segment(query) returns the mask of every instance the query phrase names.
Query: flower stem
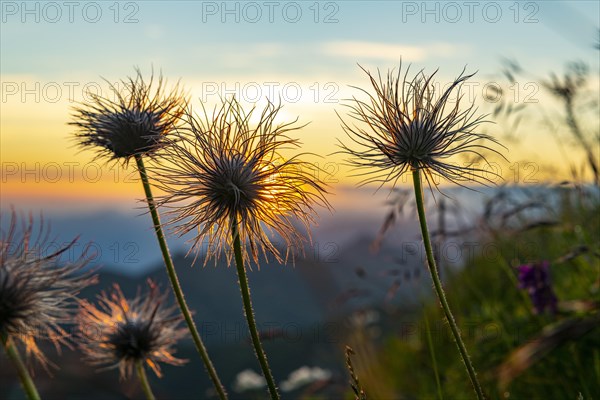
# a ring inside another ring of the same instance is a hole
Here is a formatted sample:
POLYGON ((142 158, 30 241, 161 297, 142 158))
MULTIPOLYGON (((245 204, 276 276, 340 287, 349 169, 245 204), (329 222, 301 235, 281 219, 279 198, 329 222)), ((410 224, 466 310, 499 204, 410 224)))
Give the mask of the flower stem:
POLYGON ((232 231, 234 252, 238 277, 244 308, 245 315, 247 320, 255 352, 266 380, 271 397, 271 399, 276 400, 280 399, 267 359, 260 340, 255 320, 254 312, 252 306, 248 281, 245 270, 241 247, 241 243, 237 220, 235 216, 232 219, 232 231))
POLYGON ((136 371, 141 384, 143 390, 147 400, 155 400, 155 397, 149 384, 145 370, 141 361, 136 362, 136 371))
POLYGON ((440 302, 446 318, 449 324, 454 338, 461 355, 462 360, 465 365, 472 384, 479 400, 485 399, 481 386, 477 378, 475 370, 471 362, 469 355, 460 335, 460 331, 448 304, 442 284, 440 280, 434 257, 428 230, 425 213, 423 190, 422 186, 420 170, 415 168, 412 172, 415 194, 417 208, 421 231, 426 252, 428 267, 434 286, 437 296, 440 302))
POLYGON ((170 282, 172 287, 180 309, 184 317, 189 330, 191 334, 197 350, 201 357, 209 374, 215 388, 221 400, 227 399, 227 395, 208 354, 205 346, 193 320, 189 309, 185 300, 183 292, 181 288, 161 226, 160 218, 157 210, 155 201, 152 194, 145 167, 141 156, 136 154, 135 158, 144 189, 146 198, 153 222, 155 231, 163 257, 170 282))
POLYGON ((25 392, 29 400, 40 400, 40 396, 34 383, 16 347, 11 339, 5 332, 1 332, 0 337, 6 353, 9 359, 14 363, 22 385, 25 392))

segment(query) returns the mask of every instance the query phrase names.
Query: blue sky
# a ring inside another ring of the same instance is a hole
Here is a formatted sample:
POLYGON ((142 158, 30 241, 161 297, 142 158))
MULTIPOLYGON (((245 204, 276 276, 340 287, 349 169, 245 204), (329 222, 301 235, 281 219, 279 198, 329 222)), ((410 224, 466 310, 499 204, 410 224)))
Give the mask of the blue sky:
MULTIPOLYGON (((593 48, 600 24, 599 1, 473 2, 472 22, 465 2, 397 2, 393 1, 283 2, 226 3, 229 10, 239 9, 238 14, 224 14, 222 2, 165 1, 75 2, 71 22, 68 8, 61 2, 1 2, 0 75, 2 82, 0 153, 3 166, 1 208, 14 203, 26 209, 52 209, 65 220, 64 227, 76 227, 82 213, 129 209, 141 195, 138 181, 127 172, 103 169, 103 180, 86 179, 83 173, 94 155, 74 149, 69 114, 74 101, 82 101, 81 85, 98 81, 101 75, 113 82, 132 74, 135 65, 147 73, 152 65, 172 81, 180 79, 196 98, 206 94, 206 82, 230 88, 250 82, 300 83, 308 100, 285 104, 286 118, 300 117, 300 121, 312 123, 298 133, 307 150, 324 156, 334 151, 337 138, 343 135, 335 110, 341 110, 337 101, 352 94, 347 85, 366 86, 367 82, 357 63, 373 69, 397 68, 399 59, 430 72, 440 67, 439 79, 453 79, 466 64, 469 72, 478 71, 477 79, 488 80, 498 75, 502 57, 513 58, 538 77, 562 71, 567 61, 581 60, 589 64, 598 86, 599 54, 593 48), (64 90, 57 102, 37 93, 22 94, 21 88, 31 89, 56 84, 64 90), (46 165, 64 167, 60 179, 43 180, 46 165), (74 99, 66 99, 67 84, 76 86, 74 99), (320 89, 318 102, 312 98, 315 82, 320 89), (297 23, 291 23, 298 8, 303 12, 297 23), (263 14, 261 19, 251 23, 257 9, 263 14), (274 7, 273 22, 269 21, 269 7, 274 7), (10 176, 5 175, 7 165, 14 169, 10 176), (93 23, 97 8, 103 14, 93 23), (335 102, 324 101, 330 94, 335 102), (127 15, 134 23, 124 23, 127 15), (333 23, 324 23, 327 15, 333 23), (332 92, 330 83, 337 85, 332 92)), ((520 149, 510 149, 511 162, 546 160, 561 165, 555 141, 532 129, 520 149)), ((335 198, 336 207, 354 215, 367 202, 345 191, 335 198)), ((317 162, 333 173, 331 183, 347 183, 348 171, 337 167, 342 159, 328 158, 317 162)), ((538 178, 558 175, 541 165, 538 178)), ((113 222, 106 218, 107 233, 113 222)), ((539 91, 539 102, 548 101, 539 91)), ((153 257, 159 257, 143 247, 153 257)))
MULTIPOLYGON (((86 85, 103 86, 102 76, 114 83, 131 75, 136 65, 147 75, 152 67, 162 71, 171 83, 179 79, 195 100, 216 101, 227 91, 258 87, 257 91, 243 92, 242 101, 252 102, 269 97, 283 97, 282 119, 296 119, 311 123, 298 134, 306 150, 326 157, 335 176, 332 181, 346 183, 352 179, 341 158, 326 156, 337 150, 337 139, 343 135, 336 112, 345 112, 339 103, 356 93, 351 85, 365 87, 369 83, 357 63, 373 71, 397 67, 400 59, 428 72, 440 68, 437 78, 444 84, 457 76, 466 65, 468 72, 479 72, 473 79, 480 84, 498 79, 502 58, 514 59, 537 77, 547 77, 551 71, 561 72, 568 61, 581 60, 590 65, 592 89, 599 84, 598 51, 592 48, 598 37, 600 6, 598 1, 490 2, 324 1, 289 2, 107 1, 43 2, 1 1, 0 76, 2 83, 0 154, 3 163, 14 168, 0 197, 18 193, 19 200, 37 198, 60 203, 66 199, 84 196, 104 197, 118 194, 129 198, 138 191, 137 184, 115 184, 114 180, 83 187, 82 179, 37 182, 21 172, 74 162, 79 169, 92 160, 92 153, 74 150, 71 128, 67 125, 74 102, 83 102, 86 85), (294 90, 300 90, 302 96, 294 96, 294 90), (293 89, 286 97, 284 88, 293 89)), ((539 119, 531 118, 522 147, 511 149, 511 161, 539 162, 560 157, 557 143, 539 128, 539 119)), ((539 89, 534 99, 550 109, 556 105, 539 89)), ((540 179, 561 175, 555 169, 540 168, 540 179)), ((475 92, 475 101, 482 102, 481 84, 475 92)), ((494 104, 483 104, 482 112, 490 112, 494 104)), ((569 166, 552 163, 565 173, 569 166)))
POLYGON ((36 2, 3 2, 2 47, 1 74, 32 74, 51 77, 92 73, 106 75, 128 73, 132 65, 156 65, 174 76, 204 75, 216 72, 249 75, 258 72, 307 74, 328 74, 333 71, 354 71, 355 62, 371 63, 387 68, 401 55, 362 51, 357 47, 354 52, 333 51, 343 43, 386 44, 389 50, 419 47, 424 53, 418 57, 404 57, 426 65, 443 65, 453 71, 466 64, 481 70, 494 69, 500 56, 515 57, 530 68, 550 70, 567 58, 590 57, 589 46, 594 43, 600 10, 597 1, 497 2, 476 2, 469 7, 467 2, 402 2, 388 1, 290 2, 253 2, 250 6, 244 2, 139 1, 129 2, 80 2, 73 9, 70 23, 69 9, 58 2, 61 16, 57 17, 57 10, 42 3, 36 7, 36 2), (93 22, 97 8, 103 14, 93 22), (295 20, 298 8, 302 14, 295 23, 289 22, 295 20), (25 8, 35 11, 27 15, 25 8), (268 21, 271 10, 273 22, 268 21), (324 23, 328 15, 331 23, 324 23))

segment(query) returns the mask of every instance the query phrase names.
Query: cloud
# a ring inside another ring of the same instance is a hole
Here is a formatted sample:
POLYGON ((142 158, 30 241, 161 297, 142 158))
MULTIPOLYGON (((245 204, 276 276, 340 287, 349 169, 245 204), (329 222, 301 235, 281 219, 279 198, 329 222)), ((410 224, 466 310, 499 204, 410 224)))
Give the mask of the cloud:
POLYGON ((234 65, 238 67, 243 66, 254 66, 258 63, 272 63, 278 58, 284 57, 289 54, 284 43, 263 42, 261 43, 244 44, 238 43, 231 43, 225 46, 219 45, 212 45, 204 46, 200 54, 213 54, 225 65, 234 65))
POLYGON ((413 62, 422 61, 428 58, 435 57, 448 57, 460 52, 462 56, 469 49, 465 46, 446 43, 435 43, 418 46, 362 41, 330 41, 323 43, 320 47, 320 51, 329 56, 346 57, 361 60, 367 59, 372 60, 376 60, 399 61, 401 57, 403 61, 413 62))

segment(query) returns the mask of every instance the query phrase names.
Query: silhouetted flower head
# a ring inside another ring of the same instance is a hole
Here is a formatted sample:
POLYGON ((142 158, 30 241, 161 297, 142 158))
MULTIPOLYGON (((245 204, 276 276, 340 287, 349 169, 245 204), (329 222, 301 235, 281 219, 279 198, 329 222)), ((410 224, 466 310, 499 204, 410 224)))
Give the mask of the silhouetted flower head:
POLYGON ((290 246, 302 244, 304 237, 294 225, 297 220, 309 232, 309 224, 314 222, 314 204, 327 205, 324 185, 315 175, 314 166, 302 161, 299 154, 287 159, 281 154, 281 150, 300 147, 298 141, 287 136, 287 132, 300 128, 292 125, 297 121, 275 125, 275 120, 281 107, 269 103, 253 124, 255 107, 247 113, 234 98, 227 100, 209 116, 205 110, 202 119, 188 112, 188 129, 180 132, 178 140, 165 148, 157 165, 152 168, 157 186, 168 194, 160 199, 160 204, 168 207, 175 233, 182 235, 193 231, 197 232, 191 251, 196 248, 197 254, 204 245, 208 253, 206 259, 214 255, 219 256, 225 244, 231 244, 233 223, 237 224, 244 251, 244 258, 248 258, 246 241, 249 245, 250 253, 256 263, 261 250, 263 255, 272 254, 281 262, 281 254, 269 237, 269 233, 277 233, 286 244, 286 252, 290 252, 290 246))
POLYGON ((116 283, 110 293, 103 292, 99 297, 97 306, 82 300, 78 318, 79 330, 79 347, 84 354, 85 360, 92 365, 107 369, 118 368, 122 378, 128 378, 139 361, 148 366, 160 377, 161 373, 159 363, 181 365, 187 361, 173 357, 175 343, 187 335, 188 330, 179 326, 183 319, 176 306, 166 304, 169 291, 161 293, 156 285, 149 280, 149 291, 142 296, 139 291, 135 299, 127 300, 116 283))
POLYGON ((557 299, 552 288, 548 261, 543 261, 539 263, 527 264, 518 267, 518 271, 519 287, 528 291, 536 313, 541 313, 548 309, 554 314, 557 310, 557 299))
POLYGON ((50 229, 44 226, 43 219, 36 229, 32 216, 21 218, 13 211, 8 224, 2 226, 0 245, 0 330, 6 333, 10 339, 23 344, 28 357, 33 355, 45 369, 51 364, 38 346, 38 341, 48 340, 53 343, 59 352, 61 344, 70 347, 67 341, 68 334, 61 325, 72 322, 76 309, 76 296, 80 290, 93 283, 96 279, 88 273, 82 273, 81 269, 87 264, 85 254, 74 260, 61 260, 61 255, 67 255, 77 240, 65 245, 50 239, 50 229))
POLYGON ((123 88, 119 91, 119 87, 110 86, 115 100, 92 93, 88 93, 91 101, 74 109, 74 121, 69 123, 79 128, 76 134, 76 139, 81 148, 94 148, 98 153, 98 157, 105 157, 122 160, 126 163, 133 155, 152 155, 164 145, 166 136, 175 130, 178 125, 187 101, 177 86, 170 93, 166 93, 165 83, 160 75, 156 84, 152 75, 148 83, 144 82, 140 71, 136 70, 136 77, 121 81, 123 88))
POLYGON ((354 97, 347 105, 350 109, 349 117, 357 121, 358 125, 342 121, 342 126, 353 145, 346 145, 340 141, 341 152, 350 156, 349 165, 358 169, 367 167, 363 184, 374 183, 384 184, 388 182, 396 183, 405 172, 417 169, 422 170, 430 186, 436 183, 433 178, 437 175, 459 185, 464 181, 493 182, 487 177, 493 173, 477 167, 475 163, 459 164, 448 161, 450 157, 458 155, 471 155, 484 160, 483 149, 499 153, 482 143, 486 139, 497 144, 495 139, 477 131, 482 123, 486 122, 483 115, 476 116, 477 110, 472 103, 464 111, 460 110, 462 84, 475 74, 464 75, 464 71, 443 91, 438 91, 433 80, 437 71, 427 77, 422 70, 409 79, 409 67, 401 76, 401 65, 396 75, 392 69, 384 81, 379 73, 378 79, 363 69, 369 77, 374 90, 374 95, 357 87, 369 97, 365 102, 354 97), (454 93, 455 101, 451 100, 454 93))

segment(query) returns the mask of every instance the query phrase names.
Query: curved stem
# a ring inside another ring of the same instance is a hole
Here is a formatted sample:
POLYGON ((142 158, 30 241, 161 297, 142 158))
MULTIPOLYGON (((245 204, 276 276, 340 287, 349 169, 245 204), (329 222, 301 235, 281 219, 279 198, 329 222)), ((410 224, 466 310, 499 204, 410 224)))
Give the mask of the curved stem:
POLYGON ((142 362, 137 362, 136 365, 136 369, 137 375, 139 379, 143 390, 147 400, 155 400, 155 397, 149 384, 145 370, 143 366, 142 362))
POLYGON ((244 306, 244 310, 256 355, 266 380, 271 397, 271 399, 276 400, 280 398, 276 387, 274 379, 270 370, 266 356, 261 344, 255 320, 254 312, 252 306, 248 281, 245 270, 241 247, 241 242, 239 234, 238 225, 235 215, 232 219, 232 231, 234 252, 240 289, 244 306))
POLYGON ((189 330, 191 334, 197 350, 203 361, 215 388, 221 400, 228 399, 225 390, 218 376, 199 333, 194 322, 184 297, 166 241, 161 226, 160 219, 152 193, 143 161, 141 156, 136 155, 135 158, 144 189, 146 198, 153 222, 155 231, 163 257, 170 282, 172 287, 180 309, 184 317, 189 330))
POLYGON ((40 396, 34 383, 15 345, 8 335, 3 331, 0 336, 3 346, 8 357, 14 364, 21 382, 23 388, 29 400, 40 400, 40 396))
POLYGON ((449 324, 454 338, 460 353, 462 360, 465 365, 472 384, 479 400, 485 399, 482 389, 466 348, 462 340, 459 329, 448 304, 443 287, 440 280, 434 257, 428 230, 425 213, 424 200, 420 171, 416 169, 412 171, 415 195, 417 208, 421 231, 426 252, 428 268, 433 281, 435 290, 446 318, 449 324))

